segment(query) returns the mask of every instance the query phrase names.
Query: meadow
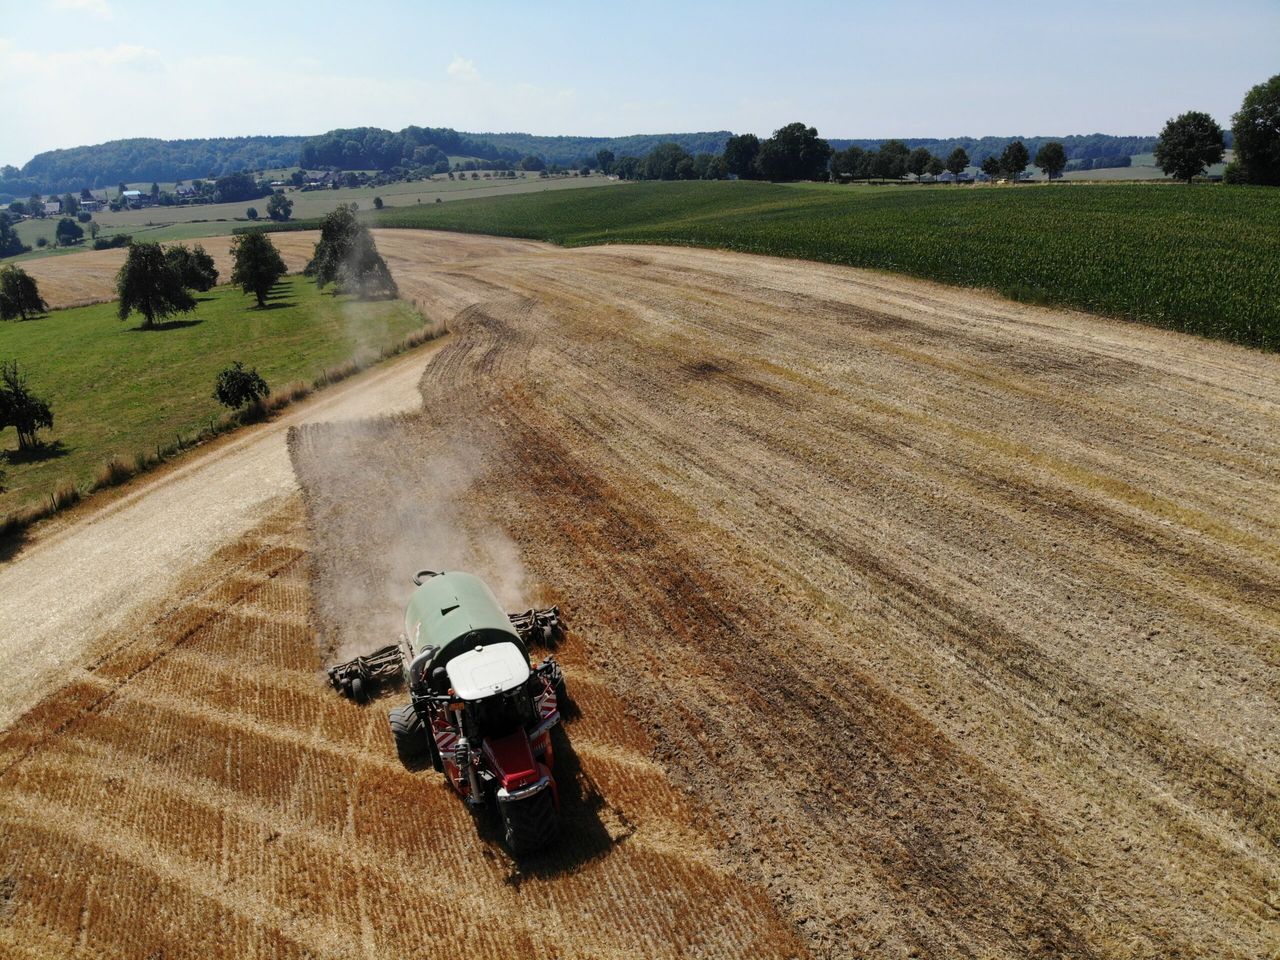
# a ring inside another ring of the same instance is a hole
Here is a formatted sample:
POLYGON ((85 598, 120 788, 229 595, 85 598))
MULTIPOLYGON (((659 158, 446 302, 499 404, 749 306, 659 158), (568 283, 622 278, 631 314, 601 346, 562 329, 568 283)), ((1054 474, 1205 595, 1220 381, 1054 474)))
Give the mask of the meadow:
POLYGON ((545 240, 561 244, 638 243, 687 245, 799 258, 898 272, 960 286, 987 288, 1024 302, 1067 306, 1253 346, 1280 349, 1280 190, 1212 185, 1053 184, 1000 187, 878 187, 814 184, 784 185, 744 182, 649 182, 618 189, 480 199, 447 204, 384 210, 368 219, 372 226, 442 229, 545 240))
POLYGON ((309 383, 330 368, 363 353, 378 353, 423 326, 422 316, 406 301, 359 302, 318 292, 313 281, 293 275, 276 286, 267 309, 260 310, 237 287, 221 286, 198 296, 197 310, 162 329, 139 330, 140 317, 118 321, 115 302, 62 310, 25 322, 0 324, 0 359, 17 360, 28 374, 32 390, 52 403, 55 429, 41 433, 47 447, 32 458, 18 454, 13 431, 0 432, 8 463, 0 459, 5 485, 0 495, 0 517, 47 498, 55 487, 67 482, 87 490, 104 464, 116 455, 131 465, 135 457, 178 446, 215 422, 224 410, 212 396, 215 374, 236 359, 256 368, 276 391, 300 380, 309 383))

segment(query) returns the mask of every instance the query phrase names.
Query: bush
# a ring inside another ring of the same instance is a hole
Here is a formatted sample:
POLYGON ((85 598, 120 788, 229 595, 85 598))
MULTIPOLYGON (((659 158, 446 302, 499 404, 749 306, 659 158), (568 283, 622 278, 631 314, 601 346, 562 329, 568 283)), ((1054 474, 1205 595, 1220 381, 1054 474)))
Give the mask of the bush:
POLYGON ((92 219, 92 215, 87 211, 82 210, 77 213, 77 219, 80 224, 89 223, 92 219))
POLYGON ((259 215, 258 210, 254 207, 249 207, 246 211, 246 215, 248 219, 253 220, 258 219, 259 215))
POLYGON ((47 246, 48 242, 47 238, 42 236, 37 238, 36 243, 37 248, 43 248, 47 246))
POLYGON ((93 249, 98 250, 111 249, 125 247, 129 246, 132 242, 132 235, 124 234, 117 234, 110 237, 100 238, 95 239, 93 243, 93 249))
POLYGON ((383 208, 384 204, 382 198, 379 196, 375 196, 373 202, 375 209, 380 210, 383 208))
POLYGON ((240 361, 235 361, 233 365, 222 370, 216 378, 213 397, 233 411, 247 404, 259 402, 270 393, 268 385, 255 369, 246 371, 240 361))

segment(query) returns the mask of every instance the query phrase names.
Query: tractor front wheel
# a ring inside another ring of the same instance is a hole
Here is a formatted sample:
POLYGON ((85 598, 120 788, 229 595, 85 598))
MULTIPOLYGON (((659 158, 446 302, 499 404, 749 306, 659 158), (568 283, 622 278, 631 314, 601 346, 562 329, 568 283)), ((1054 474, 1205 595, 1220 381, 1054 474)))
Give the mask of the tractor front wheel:
POLYGON ((400 760, 407 765, 416 764, 431 754, 433 745, 429 734, 420 716, 410 703, 389 711, 389 724, 400 760))
POLYGON ((514 855, 521 856, 531 853, 547 845, 554 835, 558 826, 558 816, 554 802, 552 789, 546 789, 530 797, 514 802, 498 804, 503 822, 506 845, 514 855))

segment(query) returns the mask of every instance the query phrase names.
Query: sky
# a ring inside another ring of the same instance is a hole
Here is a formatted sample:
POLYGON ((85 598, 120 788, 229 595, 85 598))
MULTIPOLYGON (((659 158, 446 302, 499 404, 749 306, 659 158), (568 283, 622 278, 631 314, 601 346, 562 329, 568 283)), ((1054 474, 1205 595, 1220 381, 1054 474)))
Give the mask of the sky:
POLYGON ((1227 127, 1246 90, 1280 71, 1280 0, 1069 0, 1063 3, 986 4, 951 2, 731 3, 655 0, 633 3, 437 3, 366 0, 356 3, 173 2, 169 0, 0 0, 0 163, 22 164, 37 152, 134 136, 171 138, 268 134, 314 134, 342 126, 445 126, 471 132, 505 131, 597 136, 712 130, 767 133, 798 119, 835 138, 1064 135, 1073 133, 1156 134, 1167 118, 1190 109, 1205 110, 1227 127))

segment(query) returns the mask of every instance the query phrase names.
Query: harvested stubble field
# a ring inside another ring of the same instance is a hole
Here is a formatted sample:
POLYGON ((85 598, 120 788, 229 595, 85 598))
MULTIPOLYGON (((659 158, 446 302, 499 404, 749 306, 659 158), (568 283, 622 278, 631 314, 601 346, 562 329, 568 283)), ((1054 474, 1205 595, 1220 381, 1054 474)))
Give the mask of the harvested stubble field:
POLYGON ((406 295, 450 317, 451 334, 422 379, 423 412, 360 425, 304 426, 289 438, 307 520, 296 505, 210 562, 142 632, 122 632, 90 672, 10 727, 2 744, 3 940, 16 955, 214 955, 425 956, 788 956, 810 946, 816 956, 1261 957, 1277 950, 1280 622, 1280 359, 1221 344, 839 267, 658 247, 561 250, 521 241, 380 230, 377 240, 406 295), (393 633, 412 566, 469 566, 514 599, 562 603, 573 627, 562 657, 582 714, 569 727, 570 825, 564 852, 520 875, 434 779, 395 766, 381 713, 339 702, 320 686, 312 627, 326 655, 376 645, 393 633))
MULTIPOLYGON (((89 250, 57 257, 49 257, 23 262, 22 268, 37 281, 42 296, 53 309, 104 302, 116 298, 116 276, 125 259, 127 250, 120 248, 105 250, 89 250)), ((300 272, 310 259, 319 235, 315 230, 295 233, 286 233, 272 238, 291 273, 300 272)), ((230 248, 233 238, 229 236, 215 236, 185 242, 189 247, 200 243, 214 259, 222 283, 230 282, 232 267, 230 248)))

